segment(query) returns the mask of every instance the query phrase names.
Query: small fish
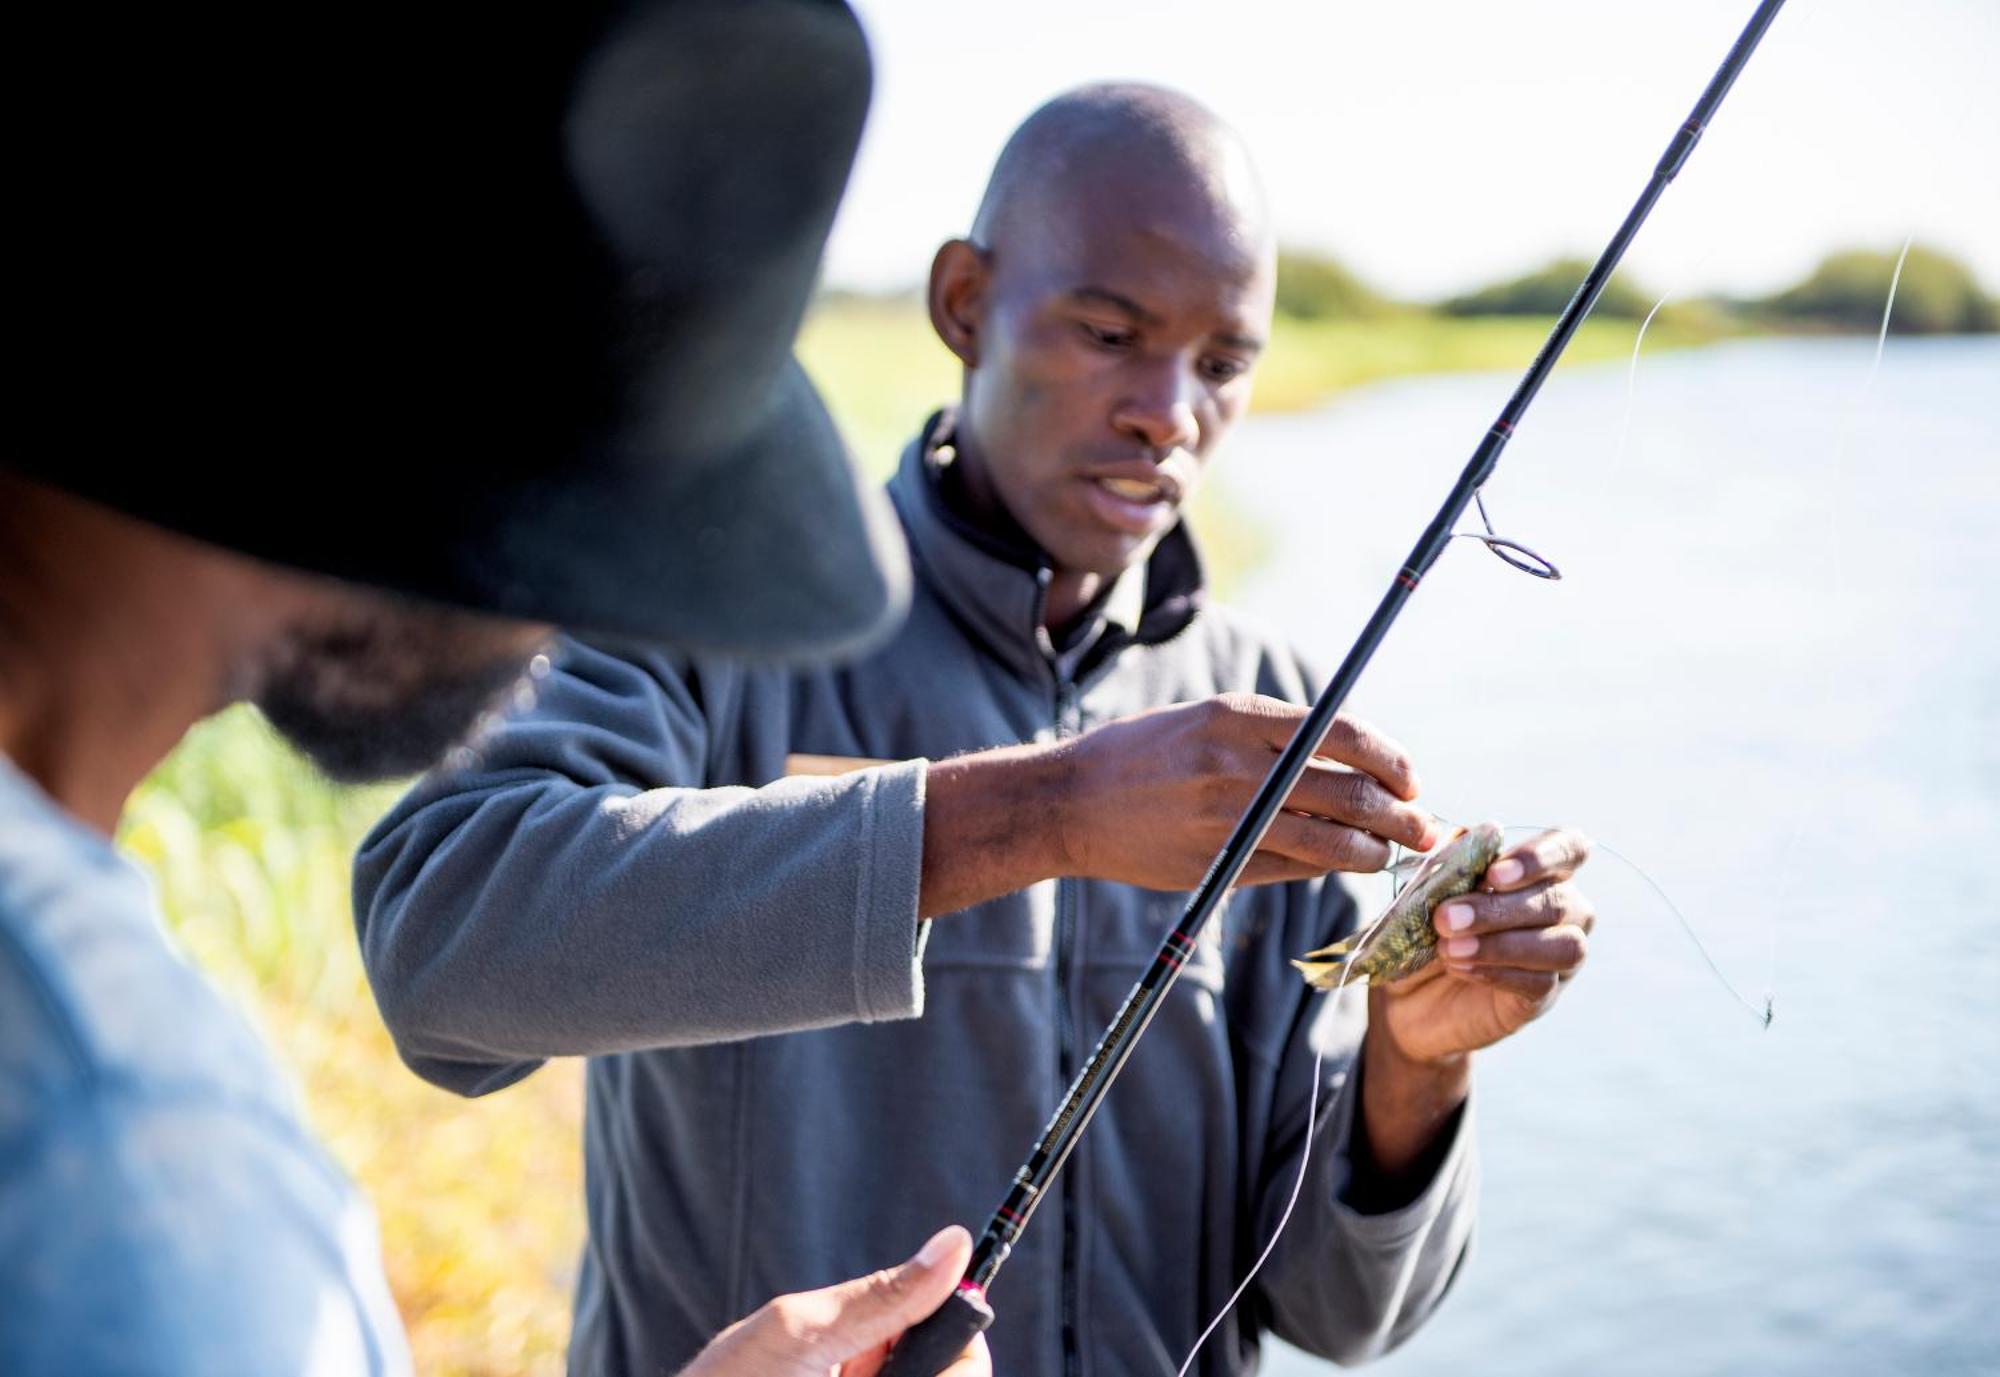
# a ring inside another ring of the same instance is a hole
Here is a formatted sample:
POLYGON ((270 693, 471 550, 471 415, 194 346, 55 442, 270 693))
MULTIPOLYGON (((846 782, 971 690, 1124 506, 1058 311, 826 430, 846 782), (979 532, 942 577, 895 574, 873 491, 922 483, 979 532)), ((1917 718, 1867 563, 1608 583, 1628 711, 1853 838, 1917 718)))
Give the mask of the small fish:
POLYGON ((1438 939, 1431 915, 1438 904, 1473 890, 1501 851, 1503 829, 1496 823, 1489 822, 1458 830, 1428 857, 1380 917, 1372 924, 1348 938, 1292 961, 1312 986, 1328 990, 1346 982, 1399 979, 1420 970, 1434 959, 1438 939))

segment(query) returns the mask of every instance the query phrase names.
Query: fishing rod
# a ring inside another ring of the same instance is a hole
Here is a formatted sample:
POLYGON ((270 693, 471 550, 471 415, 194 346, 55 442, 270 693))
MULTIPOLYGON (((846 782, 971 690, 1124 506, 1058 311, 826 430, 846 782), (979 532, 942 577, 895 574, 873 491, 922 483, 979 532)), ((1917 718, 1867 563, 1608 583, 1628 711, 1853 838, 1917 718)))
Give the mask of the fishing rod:
MULTIPOLYGON (((1655 167, 1646 187, 1564 309, 1543 345, 1337 670, 1285 747, 1170 932, 1080 1070, 980 1237, 964 1277, 940 1309, 904 1333, 882 1371, 882 1377, 936 1377, 995 1316, 985 1294, 1060 1169, 1196 946, 1196 936, 1218 909, 1317 752, 1339 711, 1403 607, 1455 534, 1456 524, 1479 498, 1507 442, 1667 185, 1679 172, 1784 2, 1762 0, 1655 167)), ((1497 538, 1488 523, 1484 543, 1509 564, 1543 578, 1557 577, 1554 567, 1517 544, 1497 538)))

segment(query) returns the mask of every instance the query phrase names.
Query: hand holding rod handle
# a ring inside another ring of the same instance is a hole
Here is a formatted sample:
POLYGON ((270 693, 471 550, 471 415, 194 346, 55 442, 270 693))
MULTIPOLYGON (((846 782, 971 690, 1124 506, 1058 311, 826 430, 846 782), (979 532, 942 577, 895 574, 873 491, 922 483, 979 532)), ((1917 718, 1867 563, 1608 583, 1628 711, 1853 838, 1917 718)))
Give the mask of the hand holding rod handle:
POLYGON ((912 1328, 894 1353, 885 1372, 892 1377, 935 1377, 991 1319, 983 1293, 1005 1260, 1056 1172, 1060 1170, 1114 1079, 1195 948, 1197 935, 1219 907, 1307 767, 1344 702, 1408 598, 1445 548, 1458 522, 1495 469, 1500 453, 1662 192, 1677 174, 1784 1, 1763 0, 1660 159, 1640 196, 1559 317, 1550 334, 1343 661, 1283 751, 1163 944, 1085 1063, 975 1246, 966 1281, 938 1314, 912 1328))
POLYGON ((935 1377, 962 1353, 975 1337, 993 1323, 994 1314, 981 1288, 969 1281, 962 1283, 937 1311, 905 1332, 893 1349, 878 1377, 935 1377))

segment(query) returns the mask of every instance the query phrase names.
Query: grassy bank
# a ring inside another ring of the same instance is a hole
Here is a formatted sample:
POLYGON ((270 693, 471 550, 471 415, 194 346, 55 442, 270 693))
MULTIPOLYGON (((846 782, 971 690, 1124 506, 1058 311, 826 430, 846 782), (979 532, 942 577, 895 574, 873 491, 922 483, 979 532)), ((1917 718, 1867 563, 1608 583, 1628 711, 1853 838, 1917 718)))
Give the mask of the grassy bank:
POLYGON ((569 1327, 569 1290, 582 1233, 580 1202, 581 1077, 578 1063, 553 1064, 502 1095, 472 1102, 429 1087, 403 1067, 380 1020, 360 966, 348 900, 349 866, 357 842, 397 793, 394 788, 340 789, 327 783, 277 740, 254 711, 238 706, 196 727, 131 800, 119 841, 152 871, 169 923, 193 958, 258 1025, 298 1083, 312 1127, 377 1206, 388 1273, 422 1374, 559 1374, 569 1327))
MULTIPOLYGON (((1393 310, 1377 319, 1304 321, 1280 316, 1258 374, 1252 410, 1266 413, 1303 410, 1331 403, 1346 389, 1401 376, 1486 370, 1523 371, 1547 337, 1553 317, 1452 317, 1413 308, 1393 310)), ((916 299, 843 299, 823 303, 810 318, 799 342, 800 358, 819 384, 864 469, 885 476, 921 420, 940 403, 958 395, 959 365, 937 339, 916 299)), ((1226 473, 1200 489, 1190 517, 1205 550, 1218 591, 1225 598, 1258 561, 1262 535, 1231 495, 1226 473)), ((1646 352, 1706 344, 1741 331, 1741 326, 1698 308, 1663 311, 1646 335, 1646 352)), ((1626 359, 1634 346, 1636 321, 1587 319, 1564 355, 1564 367, 1626 359)))
MULTIPOLYGON (((522 1084, 482 1101, 465 1101, 428 1088, 401 1065, 378 1018, 359 965, 349 911, 348 865, 354 846, 395 790, 340 791, 326 784, 275 741, 256 714, 237 708, 197 728, 135 796, 121 840, 153 872, 170 923, 195 958, 253 1015, 299 1081, 312 1125, 378 1206, 389 1273, 423 1373, 433 1377, 560 1373, 574 1266, 581 1236, 580 1073, 576 1063, 552 1063, 522 1084)), ((820 311, 808 326, 800 349, 867 467, 883 474, 923 415, 957 391, 957 371, 915 305, 862 302, 820 311)), ((1356 384, 1418 371, 1523 367, 1541 341, 1547 322, 1524 320, 1451 321, 1413 314, 1371 324, 1280 325, 1258 394, 1263 409, 1310 406, 1356 384)), ((1195 516, 1223 589, 1255 560, 1256 532, 1231 507, 1226 486, 1208 485, 1195 516)), ((1629 323, 1588 326, 1571 353, 1578 359, 1621 357, 1632 345, 1629 323)), ((1688 332, 1656 329, 1647 346, 1693 342, 1688 332)))
MULTIPOLYGON (((1369 321, 1278 321, 1267 359, 1260 365, 1255 407, 1264 411, 1302 410, 1329 402, 1346 389, 1399 376, 1465 371, 1524 371, 1548 336, 1554 318, 1496 316, 1461 318, 1414 311, 1369 321)), ((1623 319, 1586 319, 1571 342, 1559 367, 1572 367, 1627 359, 1633 347, 1637 324, 1623 319)), ((1664 311, 1648 331, 1644 347, 1647 352, 1705 344, 1739 331, 1717 317, 1691 311, 1677 315, 1664 311)))
MULTIPOLYGON (((1268 352, 1259 367, 1253 409, 1264 412, 1297 411, 1328 403, 1346 389, 1395 377, 1446 372, 1525 369, 1547 336, 1552 317, 1454 317, 1408 308, 1372 320, 1276 320, 1268 352)), ((958 366, 933 333, 919 302, 903 299, 838 299, 815 310, 800 339, 799 355, 819 384, 865 465, 881 472, 930 408, 958 393, 958 366)), ((1647 352, 1710 343, 1741 330, 1712 312, 1664 310, 1647 334, 1647 352)), ((1627 358, 1637 331, 1631 320, 1586 320, 1564 355, 1563 367, 1627 358)))

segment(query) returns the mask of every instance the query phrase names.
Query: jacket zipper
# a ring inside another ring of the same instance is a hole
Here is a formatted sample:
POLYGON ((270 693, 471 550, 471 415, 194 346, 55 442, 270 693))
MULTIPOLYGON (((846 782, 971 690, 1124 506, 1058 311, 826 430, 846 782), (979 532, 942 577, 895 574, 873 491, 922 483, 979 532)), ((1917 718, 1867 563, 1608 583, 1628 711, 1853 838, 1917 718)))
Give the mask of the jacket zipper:
MULTIPOLYGON (((1075 924, 1076 891, 1073 878, 1058 879, 1054 966, 1059 1085, 1065 1091, 1076 1072, 1075 1036, 1069 992, 1075 924)), ((1060 1268, 1063 1366, 1066 1377, 1080 1377, 1081 1365, 1078 1335, 1078 1274, 1075 1176, 1073 1172, 1062 1193, 1063 1232, 1060 1268)), ((1059 740, 1080 733, 1076 685, 1057 674, 1055 688, 1055 728, 1059 740)))

